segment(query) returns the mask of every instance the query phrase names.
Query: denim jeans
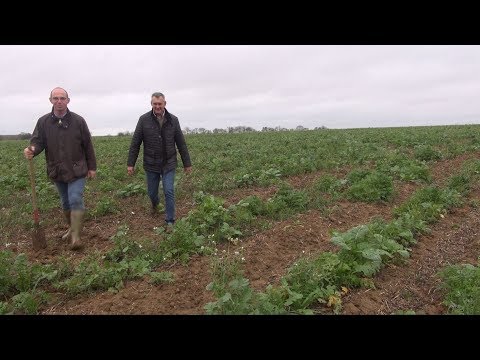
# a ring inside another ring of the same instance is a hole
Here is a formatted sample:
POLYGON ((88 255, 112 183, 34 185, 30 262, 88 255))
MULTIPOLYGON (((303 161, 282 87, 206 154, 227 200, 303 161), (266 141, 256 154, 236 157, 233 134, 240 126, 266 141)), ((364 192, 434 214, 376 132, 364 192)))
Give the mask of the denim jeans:
POLYGON ((165 210, 166 208, 165 221, 167 223, 175 223, 175 198, 174 189, 175 169, 162 175, 161 173, 146 171, 147 185, 147 191, 153 206, 157 206, 159 204, 159 200, 158 191, 160 179, 162 180, 162 184, 165 201, 165 210))
POLYGON ((84 178, 80 178, 74 181, 69 183, 61 182, 55 182, 58 191, 60 196, 61 204, 63 210, 85 210, 83 198, 83 194, 86 180, 85 176, 84 178))

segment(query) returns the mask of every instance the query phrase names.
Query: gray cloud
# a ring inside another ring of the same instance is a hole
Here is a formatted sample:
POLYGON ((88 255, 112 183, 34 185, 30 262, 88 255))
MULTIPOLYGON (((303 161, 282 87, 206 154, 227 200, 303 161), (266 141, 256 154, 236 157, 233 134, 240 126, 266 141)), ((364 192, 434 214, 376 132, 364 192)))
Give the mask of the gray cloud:
POLYGON ((48 99, 50 90, 57 86, 65 87, 71 98, 69 109, 85 117, 93 135, 116 134, 121 131, 133 131, 139 116, 150 109, 150 94, 160 90, 166 94, 167 109, 179 117, 182 127, 211 129, 242 125, 260 129, 264 126, 293 128, 299 125, 310 128, 321 126, 333 128, 401 126, 480 123, 480 102, 476 99, 480 91, 480 46, 239 46, 227 45, 206 46, 200 45, 184 46, 108 46, 96 45, 38 46, 0 46, 0 66, 2 70, 0 93, 0 134, 15 134, 32 131, 37 119, 52 109, 48 99))

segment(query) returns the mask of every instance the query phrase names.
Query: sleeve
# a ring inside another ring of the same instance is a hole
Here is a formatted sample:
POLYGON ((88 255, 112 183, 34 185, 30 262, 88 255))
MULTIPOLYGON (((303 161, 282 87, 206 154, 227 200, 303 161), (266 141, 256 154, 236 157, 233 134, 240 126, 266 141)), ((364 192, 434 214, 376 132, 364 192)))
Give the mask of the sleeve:
POLYGON ((185 167, 189 167, 191 166, 191 162, 190 157, 187 146, 179 121, 176 122, 175 135, 175 142, 179 152, 180 153, 184 168, 185 167))
POLYGON ((138 121, 135 131, 132 138, 129 151, 127 163, 127 166, 135 166, 138 156, 140 150, 140 146, 143 141, 143 127, 141 117, 138 121))
POLYGON ((94 149, 91 135, 87 124, 86 121, 83 121, 83 144, 86 156, 86 159, 88 170, 91 170, 96 171, 97 167, 96 162, 96 157, 94 149))

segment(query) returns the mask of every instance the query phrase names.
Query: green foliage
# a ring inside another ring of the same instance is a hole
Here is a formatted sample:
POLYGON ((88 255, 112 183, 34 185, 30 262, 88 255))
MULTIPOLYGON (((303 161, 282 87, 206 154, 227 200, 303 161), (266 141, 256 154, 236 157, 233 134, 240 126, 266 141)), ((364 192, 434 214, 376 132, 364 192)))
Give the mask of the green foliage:
POLYGON ((236 183, 238 187, 248 187, 253 186, 256 182, 256 178, 255 174, 244 174, 242 175, 237 175, 235 178, 235 183, 236 183))
POLYGON ((269 199, 265 205, 265 211, 268 216, 279 219, 285 218, 290 216, 294 213, 305 210, 307 207, 308 201, 308 197, 306 192, 292 189, 290 186, 283 184, 282 185, 275 195, 269 199))
POLYGON ((262 200, 256 196, 250 196, 241 200, 236 204, 232 205, 227 209, 232 218, 233 223, 240 226, 244 226, 252 223, 257 216, 261 214, 265 213, 265 206, 262 200))
POLYGON ((339 254, 340 260, 345 263, 352 269, 355 274, 362 274, 365 276, 371 276, 379 271, 386 258, 391 259, 396 255, 403 257, 408 257, 409 255, 402 245, 398 243, 392 238, 388 236, 388 232, 384 223, 380 222, 375 222, 368 225, 362 225, 355 227, 347 232, 342 234, 335 232, 331 240, 335 244, 341 247, 339 254))
POLYGON ((419 214, 417 213, 403 213, 396 219, 387 224, 384 229, 386 235, 393 239, 405 247, 409 247, 417 242, 414 237, 417 233, 427 233, 430 231, 425 222, 420 216, 414 216, 419 214))
POLYGON ((13 313, 30 314, 37 314, 39 307, 44 304, 48 302, 49 296, 45 291, 39 290, 29 291, 21 292, 16 295, 12 297, 13 307, 13 313))
POLYGON ((72 276, 56 284, 57 288, 64 290, 70 294, 77 294, 94 290, 120 289, 123 285, 123 278, 127 277, 128 267, 125 262, 121 264, 107 262, 105 267, 101 267, 101 258, 98 254, 88 256, 77 265, 72 276))
POLYGON ((211 270, 213 281, 207 285, 207 290, 213 291, 218 301, 207 303, 204 308, 207 314, 248 314, 253 311, 253 307, 255 294, 249 285, 249 280, 243 277, 243 273, 241 269, 242 255, 238 250, 232 254, 224 250, 220 253, 214 255, 212 259, 211 270))
POLYGON ((0 315, 4 315, 9 314, 10 310, 10 306, 9 306, 8 302, 1 302, 0 300, 0 315))
POLYGON ((411 197, 411 198, 394 210, 394 215, 399 216, 405 213, 410 213, 411 216, 417 219, 420 219, 428 223, 435 222, 438 218, 443 216, 447 209, 461 204, 461 198, 459 193, 453 190, 448 189, 439 189, 439 188, 431 186, 417 190, 411 197))
POLYGON ((270 168, 266 170, 261 169, 250 173, 248 173, 234 176, 234 181, 238 187, 245 187, 260 186, 264 187, 276 182, 281 176, 280 170, 274 168, 270 168))
POLYGON ((379 172, 384 173, 402 181, 414 181, 421 180, 419 181, 429 182, 431 181, 431 177, 429 173, 429 169, 425 162, 420 161, 416 159, 411 159, 405 154, 397 152, 387 153, 385 157, 378 159, 376 169, 379 172))
POLYGON ((440 277, 445 281, 441 286, 446 292, 444 303, 448 308, 450 312, 454 314, 473 315, 480 315, 480 267, 469 264, 458 265, 448 266, 439 272, 440 277))
POLYGON ((6 251, 0 251, 0 296, 4 296, 8 294, 11 288, 15 286, 14 281, 12 274, 13 270, 13 253, 8 250, 6 251))
POLYGON ((429 168, 425 164, 416 162, 418 163, 411 163, 403 167, 398 167, 394 166, 391 170, 390 173, 394 176, 398 178, 403 181, 413 181, 418 180, 423 181, 428 183, 432 181, 431 176, 429 172, 429 168))
POLYGON ((462 165, 462 169, 460 173, 451 177, 448 183, 448 188, 459 193, 464 194, 468 193, 470 189, 472 184, 480 179, 480 160, 476 159, 472 159, 467 161, 462 165))
POLYGON ((187 262, 191 255, 199 253, 208 252, 209 248, 207 242, 206 237, 202 235, 198 235, 193 225, 185 218, 183 218, 176 222, 173 232, 167 235, 165 239, 159 244, 159 251, 162 261, 180 260, 183 264, 187 262))
POLYGON ((124 259, 132 259, 138 256, 142 253, 142 249, 140 244, 130 238, 127 234, 129 229, 126 225, 123 225, 118 228, 117 233, 110 238, 114 243, 114 247, 107 252, 104 257, 108 260, 116 262, 120 261, 124 259))
POLYGON ((146 194, 146 190, 144 185, 140 184, 130 183, 126 185, 125 184, 124 188, 118 191, 118 195, 121 197, 127 197, 146 194))
POLYGON ((315 190, 309 189, 307 190, 308 194, 308 205, 307 203, 308 208, 313 209, 318 209, 324 212, 329 210, 328 208, 330 204, 331 204, 336 200, 326 198, 320 194, 316 193, 315 190))
POLYGON ((53 280, 58 281, 63 280, 73 275, 74 273, 74 267, 72 267, 72 259, 65 258, 64 256, 60 256, 55 262, 55 263, 51 265, 55 268, 56 274, 55 278, 51 280, 53 280))
POLYGON ((172 272, 169 272, 165 271, 163 272, 150 272, 150 282, 156 285, 158 285, 162 283, 173 283, 174 281, 174 276, 172 272))
POLYGON ((334 195, 341 191, 347 182, 346 180, 341 180, 330 174, 326 174, 322 176, 315 182, 313 188, 323 193, 328 193, 326 194, 334 195))
MULTIPOLYGON (((441 190, 434 187, 428 187, 418 191, 401 207, 396 210, 396 218, 388 223, 378 219, 369 224, 356 227, 343 234, 333 232, 332 242, 341 248, 338 254, 324 253, 315 259, 300 259, 281 281, 281 285, 276 287, 268 286, 265 293, 253 293, 248 286, 248 280, 239 275, 227 277, 241 280, 230 283, 238 286, 242 295, 233 297, 232 292, 226 290, 226 286, 216 295, 221 297, 217 302, 209 304, 206 309, 213 313, 241 313, 264 314, 297 313, 308 314, 314 312, 308 308, 317 303, 324 304, 333 308, 334 313, 339 313, 341 306, 341 297, 348 286, 371 286, 371 278, 388 261, 402 261, 410 256, 408 247, 416 242, 415 234, 429 231, 427 223, 435 220, 446 212, 448 208, 461 204, 458 192, 449 188, 441 190), (227 309, 235 298, 236 309, 223 312, 219 309, 227 309)), ((363 172, 356 172, 349 179, 358 180, 357 184, 367 180, 373 173, 363 172)), ((284 187, 282 195, 288 194, 289 189, 284 187)), ((222 284, 230 284, 223 280, 222 284)), ((378 173, 381 177, 386 175, 378 173)))
POLYGON ((119 262, 104 261, 102 265, 100 256, 94 254, 81 261, 75 269, 74 275, 56 284, 59 289, 64 290, 70 294, 76 294, 84 292, 99 290, 105 290, 116 291, 124 286, 123 279, 131 279, 145 275, 149 273, 151 265, 149 261, 140 257, 136 257, 130 260, 124 259, 119 262))
POLYGON ((473 180, 474 179, 478 180, 480 176, 480 159, 468 159, 462 166, 462 173, 466 175, 469 178, 473 180))
POLYGON ((102 290, 116 291, 123 287, 124 280, 136 278, 149 274, 154 263, 150 253, 144 249, 142 245, 133 240, 127 236, 128 230, 128 226, 122 225, 117 232, 112 238, 114 242, 114 247, 103 256, 99 254, 95 253, 88 256, 77 265, 73 273, 62 281, 55 283, 56 287, 65 291, 70 294, 76 294, 89 291, 102 290))
POLYGON ((456 175, 452 176, 449 180, 448 185, 449 188, 458 192, 462 194, 467 194, 470 189, 470 180, 468 176, 464 174, 459 174, 461 175, 456 175))
POLYGON ((287 314, 289 313, 285 306, 286 299, 288 293, 284 287, 273 287, 272 285, 268 285, 264 293, 260 292, 256 294, 256 303, 253 310, 251 314, 256 315, 274 315, 287 314))
MULTIPOLYGON (((272 219, 282 219, 312 207, 324 208, 338 198, 348 183, 351 198, 366 201, 388 200, 391 192, 381 181, 381 176, 368 178, 376 173, 405 181, 430 181, 428 169, 432 161, 480 149, 480 126, 448 126, 386 129, 360 129, 240 134, 186 136, 191 155, 195 160, 194 172, 180 181, 183 197, 202 190, 209 191, 234 189, 240 186, 261 186, 280 185, 280 190, 267 202, 251 196, 226 209, 222 200, 211 195, 198 196, 197 207, 190 216, 177 222, 172 233, 157 230, 154 238, 140 244, 135 236, 116 239, 113 249, 73 268, 71 259, 62 259, 50 265, 30 263, 24 258, 0 251, 0 293, 5 301, 0 304, 0 313, 34 313, 44 304, 39 291, 53 285, 72 293, 102 289, 119 289, 126 279, 150 274, 153 267, 167 261, 187 261, 192 254, 210 254, 218 241, 235 241, 251 228, 266 229, 273 225, 272 219), (281 184, 281 177, 320 171, 325 175, 310 189, 295 190, 281 184), (324 170, 340 170, 353 169, 347 179, 339 180, 324 170), (368 192, 367 188, 375 188, 378 192, 368 192), (318 194, 332 195, 323 197, 318 194)), ((367 232, 355 241, 343 240, 344 247, 337 255, 342 262, 332 274, 332 283, 321 290, 315 290, 311 282, 303 290, 294 279, 277 287, 268 287, 264 294, 251 291, 247 279, 232 277, 230 281, 236 280, 225 288, 237 305, 233 306, 224 292, 226 306, 232 306, 232 311, 254 313, 308 313, 306 298, 314 300, 309 307, 322 300, 339 309, 339 284, 365 284, 365 274, 374 272, 379 262, 403 259, 409 249, 397 250, 414 244, 416 233, 428 231, 427 224, 444 216, 450 208, 461 204, 461 197, 473 188, 480 175, 480 161, 476 159, 466 163, 462 171, 451 178, 446 189, 427 190, 421 195, 416 195, 396 210, 395 219, 386 225, 369 224, 367 232), (388 241, 395 241, 400 248, 393 247, 388 241)), ((146 191, 143 168, 139 167, 133 177, 126 176, 124 160, 130 137, 93 137, 99 164, 96 181, 87 184, 85 193, 88 203, 93 204, 91 214, 102 216, 122 209, 119 197, 129 197, 140 206, 146 191)), ((3 242, 14 243, 19 229, 30 229, 32 208, 27 165, 22 153, 26 141, 1 141, 0 147, 0 230, 3 242)), ((36 188, 43 222, 48 225, 58 220, 48 215, 58 207, 58 193, 45 174, 45 159, 43 153, 34 159, 37 173, 36 188)), ((162 281, 160 275, 151 275, 153 281, 162 281)), ((312 274, 317 273, 306 265, 301 265, 312 274)))
POLYGON ((419 145, 414 147, 414 157, 417 159, 421 161, 425 161, 438 160, 442 158, 442 156, 441 152, 437 151, 430 146, 428 145, 419 145))
POLYGON ((261 186, 265 186, 269 185, 274 182, 282 176, 281 171, 277 169, 273 168, 270 168, 266 170, 262 170, 259 179, 259 185, 261 186))
POLYGON ((351 185, 347 191, 347 197, 353 200, 369 202, 373 202, 382 200, 386 201, 391 199, 393 195, 393 181, 391 177, 381 173, 373 172, 368 174, 363 174, 363 177, 356 176, 352 177, 357 180, 351 185))
MULTIPOLYGON (((342 263, 337 255, 326 251, 315 258, 305 258, 298 261, 289 269, 287 274, 282 280, 283 287, 287 290, 288 296, 283 305, 291 310, 303 310, 315 303, 327 303, 332 296, 340 299, 339 287, 347 283, 357 283, 358 281, 351 273, 349 266, 342 263)), ((336 302, 336 311, 340 310, 341 302, 336 302)))
POLYGON ((53 280, 57 274, 52 265, 43 265, 38 263, 30 264, 27 259, 25 254, 21 253, 16 256, 10 251, 0 251, 0 296, 12 296, 19 292, 27 292, 36 288, 38 284, 44 280, 53 280))
POLYGON ((0 187, 3 188, 7 188, 7 187, 13 190, 21 190, 28 189, 30 184, 28 179, 27 174, 22 175, 18 174, 10 174, 8 175, 4 175, 0 176, 0 187))
POLYGON ((206 194, 202 192, 194 193, 194 199, 197 206, 196 213, 190 216, 190 220, 194 221, 203 215, 207 216, 206 222, 213 224, 222 223, 228 220, 228 216, 227 211, 223 206, 224 200, 215 196, 206 194))
POLYGON ((207 195, 202 192, 193 194, 197 205, 195 210, 190 211, 186 219, 193 228, 196 233, 200 235, 207 236, 214 233, 216 241, 226 240, 232 237, 237 237, 243 234, 239 231, 231 226, 232 220, 230 212, 223 206, 224 200, 211 195, 207 195))
POLYGON ((99 199, 94 210, 92 212, 91 210, 91 215, 95 217, 99 217, 104 216, 108 214, 113 214, 117 212, 117 208, 116 203, 113 198, 105 197, 101 197, 103 198, 99 199))
POLYGON ((371 171, 366 169, 353 169, 347 176, 347 183, 351 185, 351 184, 355 184, 359 182, 364 179, 371 174, 371 171))

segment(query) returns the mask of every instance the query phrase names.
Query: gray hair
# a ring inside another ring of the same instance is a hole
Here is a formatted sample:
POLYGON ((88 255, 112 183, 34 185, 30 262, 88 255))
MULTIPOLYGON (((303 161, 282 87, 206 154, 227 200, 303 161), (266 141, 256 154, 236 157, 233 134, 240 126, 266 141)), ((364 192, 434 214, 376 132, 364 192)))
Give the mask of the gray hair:
POLYGON ((160 97, 165 98, 164 94, 160 92, 154 92, 151 97, 160 97))

